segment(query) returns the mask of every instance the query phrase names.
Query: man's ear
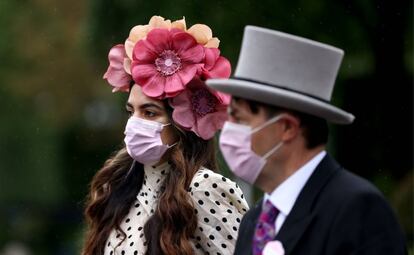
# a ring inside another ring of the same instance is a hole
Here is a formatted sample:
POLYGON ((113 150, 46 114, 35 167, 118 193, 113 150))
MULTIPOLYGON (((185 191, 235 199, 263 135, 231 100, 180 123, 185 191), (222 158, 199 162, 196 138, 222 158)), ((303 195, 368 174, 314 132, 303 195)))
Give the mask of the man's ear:
POLYGON ((297 117, 291 114, 285 113, 283 113, 283 117, 280 121, 283 126, 282 133, 283 131, 283 133, 281 138, 283 142, 288 142, 294 140, 299 134, 300 136, 300 119, 297 117))

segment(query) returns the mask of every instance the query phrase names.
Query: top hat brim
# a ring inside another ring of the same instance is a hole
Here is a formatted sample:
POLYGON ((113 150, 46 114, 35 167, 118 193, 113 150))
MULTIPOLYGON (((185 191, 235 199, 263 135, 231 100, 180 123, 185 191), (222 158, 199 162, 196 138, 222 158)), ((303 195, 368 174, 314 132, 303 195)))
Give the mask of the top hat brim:
POLYGON ((277 87, 271 86, 258 82, 229 78, 231 79, 210 79, 206 81, 207 85, 213 89, 241 98, 252 100, 292 110, 309 114, 326 120, 329 122, 337 124, 351 124, 355 118, 352 114, 344 111, 343 110, 332 105, 328 102, 306 95, 292 91, 277 87))

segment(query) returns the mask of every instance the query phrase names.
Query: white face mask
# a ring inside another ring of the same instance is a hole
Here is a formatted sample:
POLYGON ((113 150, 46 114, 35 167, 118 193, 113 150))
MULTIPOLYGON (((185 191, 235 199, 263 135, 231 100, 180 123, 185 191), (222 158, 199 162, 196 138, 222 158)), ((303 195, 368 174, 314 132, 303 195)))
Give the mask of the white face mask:
POLYGON ((283 142, 279 142, 270 150, 261 157, 251 150, 251 138, 252 134, 261 130, 267 126, 278 121, 283 116, 279 115, 270 119, 258 127, 253 129, 246 125, 229 122, 226 122, 221 133, 219 144, 223 155, 227 163, 234 174, 249 183, 254 184, 257 178, 267 162, 267 158, 277 151, 283 144, 283 142))
POLYGON ((128 121, 124 132, 125 136, 124 142, 125 142, 127 151, 132 158, 137 161, 143 164, 152 164, 157 163, 168 149, 176 144, 171 145, 171 146, 163 144, 161 137, 161 132, 164 127, 170 125, 170 123, 166 124, 158 123, 160 122, 151 121, 136 117, 131 116, 128 121))

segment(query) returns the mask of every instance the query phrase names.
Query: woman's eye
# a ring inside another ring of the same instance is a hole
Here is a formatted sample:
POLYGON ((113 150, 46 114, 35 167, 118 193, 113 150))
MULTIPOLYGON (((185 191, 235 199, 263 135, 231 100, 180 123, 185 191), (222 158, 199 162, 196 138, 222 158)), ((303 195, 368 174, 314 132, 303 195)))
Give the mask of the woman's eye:
POLYGON ((145 111, 144 113, 146 117, 155 117, 156 114, 153 112, 149 111, 145 111))
POLYGON ((126 109, 126 113, 127 113, 129 117, 133 115, 133 112, 130 110, 126 109))

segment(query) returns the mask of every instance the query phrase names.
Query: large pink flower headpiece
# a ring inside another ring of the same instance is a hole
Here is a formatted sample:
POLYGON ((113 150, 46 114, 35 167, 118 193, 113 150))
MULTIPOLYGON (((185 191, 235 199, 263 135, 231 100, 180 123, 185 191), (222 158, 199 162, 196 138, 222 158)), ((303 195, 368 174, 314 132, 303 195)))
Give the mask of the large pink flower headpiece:
POLYGON ((214 37, 210 28, 203 24, 197 24, 187 29, 185 19, 172 22, 159 16, 153 16, 147 25, 138 25, 131 29, 129 36, 124 44, 118 44, 109 51, 109 66, 104 77, 113 88, 113 92, 118 91, 128 92, 132 82, 142 87, 143 93, 149 97, 161 100, 168 99, 170 104, 174 109, 173 114, 174 121, 185 129, 192 131, 202 138, 207 140, 213 137, 215 132, 222 127, 226 118, 226 108, 230 100, 228 95, 209 89, 205 84, 205 80, 211 78, 229 78, 231 71, 230 61, 220 55, 218 38, 214 37))

